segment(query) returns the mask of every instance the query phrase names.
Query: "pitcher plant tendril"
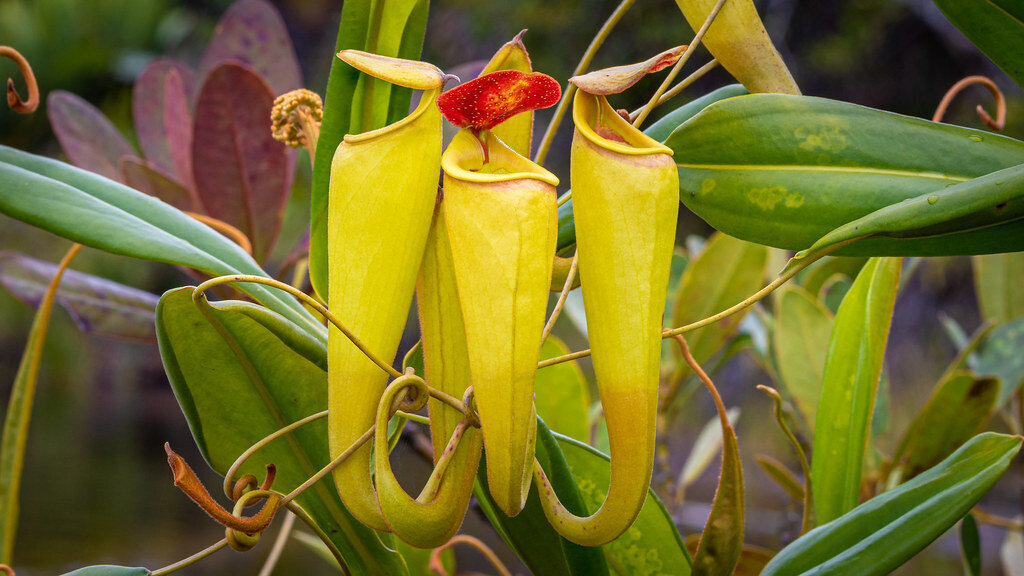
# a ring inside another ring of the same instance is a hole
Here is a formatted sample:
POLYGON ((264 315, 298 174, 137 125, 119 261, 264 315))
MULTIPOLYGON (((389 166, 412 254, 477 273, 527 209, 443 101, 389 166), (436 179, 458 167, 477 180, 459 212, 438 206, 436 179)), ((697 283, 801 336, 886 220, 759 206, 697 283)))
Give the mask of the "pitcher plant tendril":
POLYGON ((21 53, 9 46, 0 46, 0 57, 7 58, 15 63, 23 77, 27 87, 28 99, 22 99, 15 88, 13 79, 7 78, 7 103, 12 110, 20 114, 31 114, 37 109, 40 101, 38 85, 31 66, 21 53))
POLYGON ((943 97, 932 117, 933 122, 941 122, 954 98, 967 87, 974 85, 980 85, 986 88, 994 98, 996 106, 996 120, 992 118, 980 104, 976 106, 976 112, 983 123, 993 130, 1000 131, 1004 128, 1006 116, 1006 104, 1005 97, 1002 92, 992 80, 984 76, 976 75, 963 78, 951 87, 943 97))

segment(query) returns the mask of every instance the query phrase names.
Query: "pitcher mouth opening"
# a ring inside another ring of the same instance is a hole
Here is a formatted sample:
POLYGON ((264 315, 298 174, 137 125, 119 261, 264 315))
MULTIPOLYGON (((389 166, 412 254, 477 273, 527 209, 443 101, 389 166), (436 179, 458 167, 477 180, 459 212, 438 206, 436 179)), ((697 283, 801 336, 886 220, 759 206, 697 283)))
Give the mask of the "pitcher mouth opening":
POLYGON ((460 130, 442 155, 441 166, 446 175, 461 180, 478 183, 489 183, 528 179, 537 180, 556 187, 560 181, 555 175, 510 148, 490 131, 482 131, 479 138, 468 130, 460 130), (485 141, 488 150, 486 160, 484 150, 485 141))
POLYGON ((577 130, 589 141, 599 147, 610 151, 632 156, 663 154, 673 155, 673 151, 663 144, 645 135, 620 116, 611 106, 605 97, 592 94, 579 90, 575 96, 573 106, 573 120, 577 130))

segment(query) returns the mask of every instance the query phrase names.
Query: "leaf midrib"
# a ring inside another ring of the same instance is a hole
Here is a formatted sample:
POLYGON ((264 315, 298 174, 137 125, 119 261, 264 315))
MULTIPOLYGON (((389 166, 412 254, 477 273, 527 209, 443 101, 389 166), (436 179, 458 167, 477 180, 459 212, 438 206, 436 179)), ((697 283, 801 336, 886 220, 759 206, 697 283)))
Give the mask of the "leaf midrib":
POLYGON ((787 171, 858 174, 915 178, 924 178, 954 182, 966 182, 974 177, 938 173, 938 172, 903 170, 876 168, 852 167, 842 166, 820 166, 789 164, 767 164, 763 165, 751 164, 711 164, 677 163, 677 168, 718 170, 723 171, 774 171, 783 172, 787 171))

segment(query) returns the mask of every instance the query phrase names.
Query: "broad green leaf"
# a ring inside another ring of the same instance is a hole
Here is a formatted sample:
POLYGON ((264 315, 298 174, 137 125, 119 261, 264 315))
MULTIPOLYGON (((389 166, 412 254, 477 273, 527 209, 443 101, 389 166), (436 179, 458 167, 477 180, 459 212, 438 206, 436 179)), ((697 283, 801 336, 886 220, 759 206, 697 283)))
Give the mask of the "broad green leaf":
MULTIPOLYGON (((536 484, 532 485, 526 505, 516 517, 507 517, 490 496, 487 484, 486 461, 482 459, 474 492, 482 510, 502 538, 517 554, 534 576, 578 576, 608 574, 608 567, 601 552, 608 549, 599 547, 591 548, 580 546, 562 538, 547 521, 540 502, 536 484)), ((538 419, 536 456, 564 505, 573 513, 579 515, 585 513, 584 502, 566 460, 553 435, 542 420, 538 419)))
MULTIPOLYGON (((387 122, 396 121, 409 113, 411 90, 392 86, 380 80, 369 82, 357 70, 338 59, 333 58, 324 103, 324 111, 314 164, 311 196, 310 275, 313 287, 322 298, 327 298, 327 207, 331 160, 337 147, 346 133, 359 133, 383 126, 387 122), (363 111, 377 119, 377 124, 363 123, 363 111), (382 97, 385 106, 378 105, 382 97), (354 108, 357 104, 362 107, 359 111, 354 108), (385 116, 379 116, 382 108, 385 116)), ((349 0, 343 3, 335 53, 345 49, 355 49, 387 56, 417 60, 421 51, 429 6, 429 0, 399 0, 384 2, 373 0, 349 0)))
MULTIPOLYGON (((67 269, 63 276, 56 300, 68 313, 82 332, 91 333, 101 336, 133 340, 150 341, 155 339, 154 315, 158 297, 152 294, 92 275, 67 269)), ((0 251, 0 284, 21 301, 33 308, 38 307, 58 266, 16 252, 0 251)))
MULTIPOLYGON (((231 301, 213 303, 205 315, 193 301, 191 287, 172 290, 162 297, 157 310, 158 339, 165 370, 201 453, 214 470, 222 475, 243 451, 260 439, 286 425, 327 409, 326 338, 309 336, 280 315, 250 303, 231 301)), ((403 559, 383 545, 375 532, 359 523, 345 510, 331 482, 320 482, 296 499, 330 536, 355 574, 406 574, 403 559)), ((256 452, 241 470, 262 477, 265 463, 275 463, 278 473, 274 488, 287 493, 329 462, 326 423, 322 419, 303 427, 256 452)))
POLYGON ((834 319, 831 313, 810 293, 799 287, 789 287, 778 296, 774 333, 774 350, 780 379, 806 423, 812 434, 823 380, 827 349, 822 343, 827 342, 832 331, 834 319))
POLYGON ((996 377, 1001 382, 996 408, 1003 407, 1024 383, 1024 355, 1020 354, 1024 346, 1024 317, 1010 322, 1000 325, 990 332, 983 340, 975 353, 967 356, 967 363, 971 370, 980 375, 996 377))
MULTIPOLYGON (((671 516, 652 489, 643 507, 632 527, 616 540, 602 547, 614 574, 628 574, 632 576, 659 576, 666 573, 675 576, 686 576, 690 574, 692 562, 671 516)), ((589 510, 594 511, 604 501, 610 478, 610 463, 608 457, 591 447, 564 436, 555 434, 581 495, 589 510)))
POLYGON ((982 561, 980 535, 977 522, 972 514, 968 513, 961 521, 960 530, 960 540, 961 556, 966 576, 981 576, 982 561))
POLYGON ((779 461, 771 457, 759 454, 755 456, 755 460, 765 473, 797 503, 803 503, 805 493, 803 484, 791 470, 779 461))
MULTIPOLYGON (((1024 143, 988 132, 952 126, 820 98, 757 94, 727 99, 713 104, 674 131, 667 141, 680 168, 681 201, 717 229, 749 241, 795 250, 806 248, 830 231, 879 209, 1024 162, 1024 143)), ((890 240, 857 241, 839 253, 845 255, 873 255, 890 240)), ((899 241, 906 255, 942 252, 930 240, 899 241)), ((977 234, 965 233, 961 253, 978 241, 977 234)), ((937 245, 948 250, 945 239, 937 245)), ((1003 226, 1007 234, 1016 227, 1003 226)))
MULTIPOLYGON (((0 146, 0 212, 81 244, 116 254, 191 267, 213 275, 236 274, 267 275, 246 252, 219 233, 159 200, 100 176, 58 161, 0 146)), ((239 284, 239 288, 260 302, 294 322, 310 334, 322 335, 327 332, 300 304, 289 296, 261 285, 239 284)))
MULTIPOLYGON (((553 365, 537 371, 535 381, 535 404, 538 416, 542 418, 551 430, 583 442, 589 439, 589 386, 577 362, 573 361, 553 365)), ((544 344, 541 351, 541 360, 569 353, 569 349, 563 342, 552 336, 544 344)))
POLYGON ((808 257, 854 241, 873 255, 939 256, 994 253, 1024 249, 1024 163, 898 202, 840 226, 816 241, 812 246, 796 255, 795 260, 808 257))
POLYGON ((1024 5, 1015 0, 934 0, 935 4, 958 29, 1020 86, 1024 86, 1024 60, 1021 56, 1024 52, 1024 5))
MULTIPOLYGON (((684 105, 668 113, 662 118, 644 130, 645 134, 659 141, 664 141, 673 130, 708 106, 720 100, 746 94, 746 89, 739 85, 728 85, 684 105)), ((558 233, 557 248, 559 256, 571 256, 571 249, 575 244, 575 232, 571 198, 558 208, 558 233)))
POLYGON ((812 468, 817 524, 822 525, 844 514, 855 507, 859 499, 862 464, 895 301, 901 266, 900 258, 873 258, 862 269, 839 309, 829 342, 821 391, 816 418, 812 468))
POLYGON ((994 319, 1000 323, 1024 316, 1024 290, 1020 290, 1024 284, 1024 251, 978 256, 973 258, 976 291, 983 320, 994 319))
POLYGON ((156 165, 136 158, 125 157, 121 159, 120 167, 123 180, 126 185, 139 191, 158 198, 174 207, 184 211, 203 212, 193 191, 180 184, 156 165))
MULTIPOLYGON (((716 233, 710 238, 701 254, 688 265, 684 272, 675 298, 675 308, 671 318, 672 328, 698 321, 726 309, 756 292, 762 285, 769 251, 763 246, 739 240, 721 233, 716 233)), ((735 333, 746 311, 733 315, 721 321, 687 334, 687 342, 696 361, 703 364, 722 348, 735 333)), ((684 376, 688 370, 681 364, 679 369, 684 376)), ((677 350, 675 357, 680 358, 677 350)))
POLYGON ((1006 470, 1021 447, 1021 437, 985 433, 975 437, 938 465, 911 480, 860 505, 836 520, 812 530, 782 550, 762 572, 762 576, 832 575, 881 576, 889 573, 925 547, 957 522, 987 493, 1006 470))
POLYGON ((144 568, 134 568, 106 565, 94 566, 77 569, 62 576, 148 576, 151 572, 144 568))
MULTIPOLYGON (((724 68, 752 92, 774 92, 796 94, 801 93, 792 76, 768 35, 752 0, 733 0, 724 4, 703 38, 703 43, 724 68)), ((716 0, 677 0, 678 6, 694 31, 700 29, 716 4, 716 0)))
POLYGON ((739 84, 732 84, 717 89, 671 111, 645 129, 643 133, 660 142, 664 142, 677 127, 711 104, 724 99, 748 94, 748 90, 739 84))
POLYGON ((900 479, 907 480, 928 469, 946 457, 983 428, 994 409, 999 390, 998 379, 978 377, 968 372, 959 371, 947 374, 936 386, 928 400, 906 430, 892 459, 894 466, 900 467, 900 479))

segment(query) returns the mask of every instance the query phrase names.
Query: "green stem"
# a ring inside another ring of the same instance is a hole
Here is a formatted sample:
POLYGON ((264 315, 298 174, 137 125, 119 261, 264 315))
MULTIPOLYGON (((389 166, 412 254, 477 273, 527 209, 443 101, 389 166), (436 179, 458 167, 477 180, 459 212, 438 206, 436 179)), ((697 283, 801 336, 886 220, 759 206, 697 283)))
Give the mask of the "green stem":
POLYGON ((81 249, 82 245, 74 244, 60 262, 40 303, 32 324, 25 349, 13 384, 0 447, 0 538, 0 563, 11 564, 19 510, 18 502, 31 417, 42 354, 59 284, 64 272, 81 249))
MULTIPOLYGON (((580 75, 586 71, 601 46, 614 28, 636 0, 623 0, 609 17, 595 36, 588 47, 572 75, 580 75)), ((545 159, 554 137, 568 109, 568 105, 577 88, 572 84, 568 84, 541 141, 534 159, 535 164, 542 165, 545 159)), ((561 200, 559 205, 565 201, 561 200)))
POLYGON ((172 573, 192 565, 205 558, 224 548, 228 545, 226 538, 189 557, 160 569, 150 572, 150 576, 164 576, 172 573))
POLYGON ((550 334, 566 302, 568 295, 572 288, 578 268, 578 251, 574 253, 566 279, 565 283, 554 308, 543 330, 541 342, 542 347, 550 334))
MULTIPOLYGON (((655 106, 659 106, 663 104, 680 93, 696 81, 719 65, 717 60, 713 59, 699 68, 688 76, 678 84, 663 94, 658 100, 655 106)), ((635 121, 644 108, 642 107, 630 113, 630 122, 635 121)))
POLYGON ((645 107, 641 111, 637 118, 633 122, 633 126, 638 128, 659 103, 662 96, 700 43, 704 35, 717 16, 722 7, 727 0, 718 0, 701 27, 696 33, 693 39, 645 107))
POLYGON ((286 544, 294 528, 296 516, 292 514, 288 514, 282 524, 271 550, 258 575, 259 576, 271 576, 278 562, 286 544))
POLYGON ((814 510, 812 481, 809 463, 803 448, 790 428, 785 421, 781 396, 775 389, 762 385, 756 387, 769 395, 774 402, 774 415, 777 423, 797 454, 804 477, 803 517, 802 522, 801 535, 806 533, 814 527, 815 515, 814 510))
POLYGON ((331 539, 315 521, 299 506, 293 502, 288 502, 286 506, 290 512, 304 522, 327 547, 330 552, 338 563, 344 576, 351 576, 351 571, 339 549, 335 545, 331 539))

